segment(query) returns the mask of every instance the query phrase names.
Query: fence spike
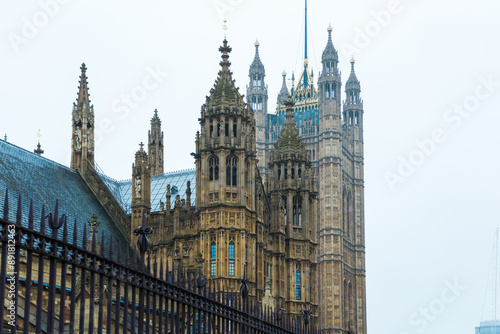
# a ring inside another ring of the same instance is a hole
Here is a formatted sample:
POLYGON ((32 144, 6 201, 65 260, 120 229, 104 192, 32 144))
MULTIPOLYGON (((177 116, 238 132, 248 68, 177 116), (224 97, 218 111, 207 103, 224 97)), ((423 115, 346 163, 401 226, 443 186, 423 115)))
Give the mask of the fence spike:
POLYGON ((118 247, 117 250, 117 255, 116 259, 119 264, 124 265, 122 257, 121 243, 118 240, 117 242, 118 247))
POLYGON ((182 275, 182 288, 186 289, 187 277, 186 268, 183 268, 182 275))
POLYGON ((158 274, 157 271, 158 267, 157 262, 156 253, 155 255, 153 265, 153 272, 154 278, 158 278, 158 274))
POLYGON ((97 234, 95 228, 92 232, 92 243, 91 247, 92 249, 91 248, 92 253, 96 254, 96 244, 97 234))
POLYGON ((131 267, 130 264, 129 249, 127 246, 125 249, 125 256, 126 266, 130 268, 131 267))
POLYGON ((41 234, 45 234, 45 205, 42 205, 41 217, 40 226, 40 232, 41 234))
POLYGON ((112 254, 113 244, 113 237, 114 236, 110 235, 110 240, 108 250, 108 259, 112 261, 113 259, 112 255, 113 253, 112 254))
POLYGON ((30 199, 30 206, 29 213, 28 224, 29 222, 28 228, 31 230, 33 230, 34 215, 33 210, 33 201, 34 200, 30 199))
POLYGON ((148 252, 147 264, 147 268, 146 269, 148 273, 151 271, 151 254, 152 253, 148 252))
POLYGON ((8 189, 6 189, 4 202, 3 217, 4 220, 6 221, 10 220, 8 218, 9 207, 8 196, 8 189))
POLYGON ((177 270, 177 285, 180 285, 181 272, 180 263, 179 264, 177 270))
POLYGON ((223 284, 221 291, 219 293, 219 301, 220 303, 224 303, 225 297, 224 290, 225 288, 223 284))
POLYGON ((73 238, 73 246, 77 247, 77 243, 78 237, 77 238, 78 233, 77 224, 76 217, 74 221, 73 238))
POLYGON ((104 231, 102 231, 101 234, 101 255, 104 259, 105 255, 105 246, 104 231))
POLYGON ((166 263, 165 279, 165 281, 167 281, 168 283, 169 279, 169 262, 167 258, 166 263))
POLYGON ((163 257, 161 257, 160 260, 160 267, 159 272, 160 270, 159 274, 160 280, 163 280, 163 257))
POLYGON ((82 247, 83 249, 87 249, 87 224, 84 224, 83 235, 82 243, 82 247))
POLYGON ((56 225, 57 223, 59 218, 58 217, 58 199, 56 199, 56 201, 54 213, 53 220, 56 225))
POLYGON ((67 223, 68 222, 64 221, 63 230, 63 242, 66 243, 67 243, 68 233, 67 227, 67 223))
POLYGON ((136 270, 137 270, 137 254, 135 248, 132 252, 133 260, 132 258, 133 262, 132 260, 133 264, 133 269, 136 270))

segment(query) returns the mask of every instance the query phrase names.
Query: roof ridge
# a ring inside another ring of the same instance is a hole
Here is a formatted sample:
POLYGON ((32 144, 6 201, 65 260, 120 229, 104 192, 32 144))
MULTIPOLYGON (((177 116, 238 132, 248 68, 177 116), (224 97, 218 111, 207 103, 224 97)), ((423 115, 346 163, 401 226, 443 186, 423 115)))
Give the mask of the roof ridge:
POLYGON ((2 143, 10 146, 15 149, 22 151, 31 155, 32 157, 36 157, 37 159, 41 159, 58 166, 64 168, 68 170, 76 173, 77 172, 73 169, 58 162, 37 154, 26 149, 16 145, 10 142, 0 139, 0 143, 2 143))

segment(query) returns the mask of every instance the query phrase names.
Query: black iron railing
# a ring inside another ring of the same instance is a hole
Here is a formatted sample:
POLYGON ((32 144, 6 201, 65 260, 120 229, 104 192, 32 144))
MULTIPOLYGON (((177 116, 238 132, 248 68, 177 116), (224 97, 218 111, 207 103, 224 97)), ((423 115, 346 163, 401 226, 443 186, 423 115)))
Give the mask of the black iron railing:
MULTIPOLYGON (((8 191, 6 192, 3 216, 0 220, 0 243, 1 247, 0 274, 0 307, 4 315, 0 333, 187 333, 191 334, 212 333, 295 333, 297 325, 291 316, 268 309, 248 298, 247 279, 242 279, 241 291, 230 291, 216 288, 215 283, 201 276, 201 269, 197 275, 173 268, 168 264, 146 255, 148 246, 147 234, 151 230, 143 226, 137 229, 139 254, 121 247, 119 242, 114 245, 112 237, 106 244, 103 233, 99 239, 94 227, 89 234, 85 223, 81 234, 75 220, 71 241, 68 237, 69 224, 65 215, 59 216, 57 201, 53 212, 47 213, 43 207, 40 219, 35 221, 32 201, 30 207, 27 227, 22 225, 21 200, 19 196, 15 222, 9 221, 8 191), (83 235, 83 239, 78 241, 79 235, 83 235)), ((307 327, 310 313, 306 312, 300 333, 312 334, 317 331, 307 327)))

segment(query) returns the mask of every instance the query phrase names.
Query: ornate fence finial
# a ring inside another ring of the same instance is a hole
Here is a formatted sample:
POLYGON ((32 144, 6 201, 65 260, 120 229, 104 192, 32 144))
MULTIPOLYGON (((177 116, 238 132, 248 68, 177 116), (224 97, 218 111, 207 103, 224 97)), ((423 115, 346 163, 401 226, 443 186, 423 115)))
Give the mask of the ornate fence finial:
POLYGON ((302 312, 304 320, 304 323, 307 327, 310 322, 310 317, 312 313, 312 311, 313 310, 305 308, 307 309, 302 310, 302 312))
POLYGON ((57 230, 58 229, 66 222, 67 218, 65 214, 63 214, 59 219, 58 214, 58 200, 56 200, 56 204, 55 208, 54 213, 50 213, 45 217, 48 218, 49 227, 53 230, 57 230))
POLYGON ((248 279, 246 276, 242 278, 237 281, 241 284, 242 284, 240 288, 240 292, 243 298, 244 299, 246 299, 248 297, 249 291, 248 283, 252 282, 250 281, 252 280, 248 279))

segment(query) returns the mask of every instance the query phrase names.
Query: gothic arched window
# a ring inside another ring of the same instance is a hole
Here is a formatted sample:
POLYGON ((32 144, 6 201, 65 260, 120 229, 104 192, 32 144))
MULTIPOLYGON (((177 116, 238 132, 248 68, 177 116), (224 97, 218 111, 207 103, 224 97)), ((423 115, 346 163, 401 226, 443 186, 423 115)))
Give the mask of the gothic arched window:
POLYGON ((300 265, 297 265, 296 270, 296 300, 301 300, 301 270, 300 265))
POLYGON ((226 185, 229 186, 236 186, 237 184, 237 157, 231 155, 226 158, 226 185))
POLYGON ((257 103, 256 98, 254 95, 252 98, 252 108, 253 110, 257 110, 257 103))
POLYGON ((258 102, 257 109, 259 110, 263 110, 263 101, 262 97, 260 97, 258 98, 258 102))
POLYGON ((211 277, 215 277, 216 275, 216 244, 217 243, 213 242, 211 244, 210 256, 211 260, 210 265, 210 273, 211 277))
POLYGON ((219 158, 214 156, 209 158, 209 180, 211 181, 220 179, 219 178, 219 158))
POLYGON ((327 100, 330 96, 330 84, 327 83, 325 86, 325 98, 327 98, 327 100))
POLYGON ((229 244, 228 254, 229 260, 228 276, 234 276, 235 274, 235 245, 233 241, 232 240, 229 244))
POLYGON ((293 225, 296 226, 301 226, 302 220, 301 222, 302 198, 301 196, 295 196, 293 199, 293 225))

